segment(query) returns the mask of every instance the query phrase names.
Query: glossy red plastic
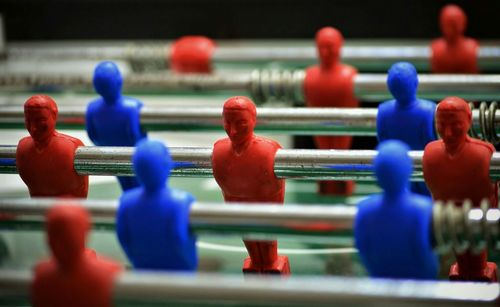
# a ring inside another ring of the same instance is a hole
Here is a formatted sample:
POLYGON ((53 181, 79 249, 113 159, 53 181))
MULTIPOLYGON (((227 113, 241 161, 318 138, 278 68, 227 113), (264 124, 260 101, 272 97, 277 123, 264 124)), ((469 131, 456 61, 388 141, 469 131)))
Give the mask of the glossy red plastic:
POLYGON ((32 286, 32 302, 34 307, 85 307, 89 306, 100 307, 107 307, 112 305, 112 290, 114 278, 122 269, 121 265, 97 255, 95 251, 85 248, 85 242, 90 226, 89 215, 83 207, 72 205, 56 205, 49 210, 46 217, 46 227, 48 243, 53 256, 49 259, 38 263, 34 270, 34 280, 32 286))
POLYGON ((20 140, 16 151, 16 163, 19 174, 27 186, 32 197, 69 197, 86 198, 88 191, 88 176, 79 176, 74 169, 74 157, 76 148, 84 145, 79 139, 57 132, 55 128, 58 110, 55 102, 51 97, 44 95, 35 95, 28 99, 24 105, 25 125, 30 135, 20 140))
MULTIPOLYGON (((472 114, 468 104, 462 99, 458 97, 447 97, 438 104, 436 112, 437 129, 442 139, 429 143, 425 148, 423 158, 423 169, 425 181, 431 193, 434 200, 454 201, 460 206, 464 200, 468 199, 472 201, 474 207, 479 207, 483 199, 489 199, 491 207, 497 207, 498 201, 498 186, 496 182, 492 182, 489 175, 491 157, 495 149, 491 144, 476 139, 470 138, 467 134, 471 124, 472 114)), ((455 280, 496 281, 496 263, 486 262, 486 252, 476 255, 468 251, 462 255, 456 255, 457 263, 453 265, 450 271, 450 279, 455 280)))
MULTIPOLYGON (((218 140, 214 145, 212 160, 212 164, 214 176, 222 191, 225 201, 232 202, 284 203, 285 181, 277 178, 274 172, 274 160, 276 152, 281 147, 276 141, 255 135, 254 130, 256 122, 256 108, 253 102, 247 97, 232 97, 225 102, 223 110, 224 128, 229 137, 218 140)), ((286 274, 290 273, 288 258, 284 256, 278 256, 277 249, 277 241, 252 241, 244 240, 250 257, 245 260, 243 269, 244 273, 265 273, 286 274)))
POLYGON ((431 58, 431 70, 435 73, 463 73, 474 74, 479 72, 477 61, 479 46, 478 42, 471 38, 464 36, 467 22, 467 17, 461 8, 456 5, 447 5, 441 10, 440 19, 440 27, 444 37, 432 41, 431 46, 432 55, 431 58))
MULTIPOLYGON (((359 107, 359 103, 354 94, 354 81, 357 71, 354 67, 340 63, 340 57, 341 49, 343 42, 342 34, 334 28, 330 27, 326 27, 319 30, 316 35, 316 43, 320 64, 307 68, 304 83, 304 91, 307 107, 328 107, 351 108, 359 107)), ((348 136, 335 137, 327 136, 314 136, 317 149, 351 149, 352 137, 348 136)), ((351 195, 354 188, 354 182, 350 181, 322 181, 319 186, 321 194, 347 195, 351 195)))
POLYGON ((203 36, 184 36, 174 42, 170 51, 170 66, 175 72, 182 73, 210 73, 212 70, 212 55, 215 49, 215 44, 213 40, 203 36))

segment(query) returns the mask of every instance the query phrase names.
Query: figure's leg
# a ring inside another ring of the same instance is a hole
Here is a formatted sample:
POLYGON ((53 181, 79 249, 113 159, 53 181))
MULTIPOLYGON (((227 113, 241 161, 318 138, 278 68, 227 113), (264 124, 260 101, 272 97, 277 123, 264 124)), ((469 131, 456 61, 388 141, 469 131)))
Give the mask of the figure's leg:
POLYGON ((137 187, 140 186, 140 185, 136 177, 132 176, 119 176, 117 178, 120 184, 123 191, 126 191, 137 187))
MULTIPOLYGON (((319 193, 323 195, 329 195, 350 196, 354 191, 355 185, 354 181, 319 181, 319 193)), ((318 136, 314 138, 317 149, 350 149, 352 144, 352 137, 348 136, 337 137, 323 136, 318 136)))
POLYGON ((475 281, 496 282, 497 280, 497 265, 493 262, 487 262, 487 252, 485 251, 481 253, 476 255, 469 251, 464 252, 466 253, 460 255, 456 255, 457 262, 452 265, 450 269, 449 278, 451 280, 475 281))
POLYGON ((249 241, 245 240, 244 242, 250 256, 244 262, 243 273, 258 273, 271 274, 286 275, 290 274, 290 271, 288 257, 284 256, 278 256, 277 249, 277 241, 249 241))

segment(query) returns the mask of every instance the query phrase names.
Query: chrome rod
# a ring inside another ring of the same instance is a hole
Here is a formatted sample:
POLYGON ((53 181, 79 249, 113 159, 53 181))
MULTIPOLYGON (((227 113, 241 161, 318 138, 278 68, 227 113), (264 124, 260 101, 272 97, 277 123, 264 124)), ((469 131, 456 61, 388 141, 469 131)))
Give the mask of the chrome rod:
MULTIPOLYGON (((309 205, 305 206, 289 204, 285 206, 275 204, 205 203, 196 202, 191 206, 190 215, 190 228, 197 233, 222 233, 250 235, 262 234, 273 235, 329 236, 336 235, 349 235, 356 212, 356 207, 343 205, 323 206, 319 205, 309 205)), ((92 217, 93 223, 98 227, 113 228, 118 204, 114 201, 75 199, 65 199, 36 198, 32 199, 0 199, 0 212, 4 218, 0 220, 0 224, 24 228, 29 224, 36 228, 42 226, 46 211, 55 204, 80 205, 86 207, 92 217)))
MULTIPOLYGON (((149 41, 139 42, 118 42, 98 43, 84 42, 25 43, 19 42, 10 43, 6 49, 8 58, 17 59, 24 58, 50 60, 101 60, 108 59, 128 61, 133 63, 154 62, 158 68, 166 68, 169 64, 171 43, 149 41)), ((367 68, 385 70, 393 63, 397 61, 408 61, 414 63, 422 69, 428 70, 431 51, 427 42, 406 42, 373 40, 361 42, 350 39, 342 49, 342 61, 360 68, 367 68)), ((317 62, 317 52, 312 40, 305 40, 300 42, 283 44, 256 43, 251 41, 235 43, 220 41, 212 56, 212 61, 215 65, 227 63, 249 63, 288 62, 309 65, 317 62)), ((500 58, 500 47, 498 42, 485 42, 480 44, 478 55, 478 62, 481 70, 498 70, 498 65, 500 58)))
MULTIPOLYGON (((124 87, 129 90, 173 92, 202 91, 228 91, 240 94, 249 93, 257 102, 278 101, 293 102, 299 104, 304 104, 303 82, 305 77, 305 72, 301 70, 293 71, 281 70, 257 70, 249 73, 193 74, 147 73, 129 74, 125 76, 124 87)), ((465 99, 476 100, 494 100, 500 98, 500 75, 432 75, 420 74, 419 96, 423 98, 438 99, 451 95, 460 96, 465 99)), ((58 87, 80 87, 88 90, 92 89, 92 76, 47 74, 19 74, 0 71, 0 87, 6 89, 24 89, 28 87, 41 87, 45 86, 58 87)), ((386 87, 386 74, 358 74, 354 81, 355 94, 360 100, 377 101, 392 98, 386 87)))
MULTIPOLYGON (((372 161, 377 153, 373 150, 319 150, 297 149, 279 149, 275 155, 274 170, 277 177, 292 179, 341 180, 374 180, 372 161)), ((74 160, 75 170, 82 175, 129 176, 133 175, 131 159, 134 151, 134 147, 107 147, 86 146, 77 148, 74 160)), ((185 177, 212 177, 211 158, 213 148, 196 147, 171 147, 170 153, 175 163, 171 175, 185 177)), ((2 145, 0 149, 0 173, 17 173, 15 157, 16 145, 2 145)), ((422 151, 410 151, 409 155, 413 159, 414 169, 412 175, 412 180, 423 180, 422 167, 422 151)), ((494 153, 490 162, 490 176, 492 180, 500 180, 500 153, 494 153)))
MULTIPOLYGON (((201 203, 195 202, 190 210, 190 222, 191 229, 198 233, 212 232, 251 235, 259 234, 274 235, 292 235, 330 237, 341 235, 353 236, 350 232, 353 228, 357 210, 356 206, 336 205, 301 205, 287 204, 283 206, 278 204, 240 203, 201 203)), ((434 243, 435 250, 440 253, 448 253, 452 249, 460 253, 469 248, 475 252, 480 252, 486 248, 500 250, 500 210, 492 207, 485 201, 480 208, 472 208, 469 201, 464 201, 460 207, 451 202, 444 204, 439 201, 433 205, 432 220, 432 226, 429 230, 434 243)), ((36 198, 30 199, 0 199, 0 213, 2 217, 0 224, 4 226, 9 225, 13 228, 20 227, 24 230, 26 224, 37 227, 42 224, 47 210, 57 204, 77 205, 84 206, 91 214, 93 223, 97 227, 105 226, 113 228, 118 204, 114 201, 75 199, 36 198)))
MULTIPOLYGON (((113 303, 134 303, 138 304, 157 303, 174 303, 185 302, 211 305, 224 303, 266 306, 286 305, 297 306, 331 306, 333 302, 339 305, 410 306, 432 305, 440 306, 481 305, 496 306, 500 293, 500 285, 496 283, 485 283, 378 279, 343 277, 292 277, 283 279, 278 277, 253 277, 245 278, 216 274, 202 273, 190 275, 183 274, 135 271, 119 274, 114 282, 113 303)), ((31 272, 25 271, 4 270, 0 272, 1 300, 23 298, 28 300, 33 276, 31 272)))
MULTIPOLYGON (((256 130, 261 132, 300 135, 360 135, 367 136, 376 135, 376 125, 377 109, 361 108, 257 108, 257 123, 256 130)), ((141 109, 141 125, 144 130, 157 131, 219 131, 223 130, 222 115, 222 109, 215 107, 146 107, 141 109)), ((81 129, 85 127, 85 115, 86 107, 69 106, 63 105, 59 107, 57 127, 65 129, 81 129)), ((0 129, 15 129, 24 128, 24 110, 19 106, 0 106, 0 129)), ((481 131, 481 126, 479 110, 473 110, 473 127, 475 131, 481 131)), ((495 124, 500 124, 500 113, 495 113, 495 124)), ((495 125, 495 130, 500 133, 500 125, 495 125)))

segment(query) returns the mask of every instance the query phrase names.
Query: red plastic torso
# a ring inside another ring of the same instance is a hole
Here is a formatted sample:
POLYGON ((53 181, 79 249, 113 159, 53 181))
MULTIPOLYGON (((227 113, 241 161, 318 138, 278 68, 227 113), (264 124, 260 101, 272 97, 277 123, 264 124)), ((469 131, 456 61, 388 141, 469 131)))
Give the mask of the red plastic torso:
POLYGON ((21 139, 18 145, 16 155, 16 163, 19 174, 28 187, 31 197, 71 197, 86 198, 88 191, 88 176, 79 176, 74 169, 74 157, 76 148, 84 145, 81 141, 75 138, 62 134, 56 133, 52 138, 49 144, 42 150, 37 149, 32 138, 28 137, 21 139))
POLYGON ((491 182, 489 174, 489 170, 491 157, 495 149, 491 144, 467 137, 467 140, 462 149, 452 157, 447 152, 442 140, 435 141, 428 144, 425 149, 423 159, 423 170, 426 183, 435 200, 452 200, 460 202, 466 199, 471 199, 475 207, 480 206, 481 201, 484 197, 489 199, 493 207, 497 207, 498 200, 497 193, 498 191, 497 184, 491 182))
MULTIPOLYGON (((359 103, 354 94, 354 79, 357 73, 356 69, 350 66, 342 64, 337 64, 333 68, 328 70, 322 69, 318 66, 309 67, 306 71, 306 76, 304 82, 304 93, 306 100, 307 107, 328 107, 351 108, 359 107, 359 103)), ((352 142, 352 137, 332 137, 318 136, 314 139, 319 149, 349 149, 352 142)))
POLYGON ((233 149, 229 138, 219 140, 215 143, 212 158, 212 165, 215 178, 222 190, 225 201, 244 202, 266 202, 283 203, 284 199, 285 185, 285 180, 276 178, 274 171, 274 159, 276 151, 281 147, 277 142, 262 137, 254 136, 247 148, 238 154, 233 149))
POLYGON ((65 272, 58 268, 56 262, 52 260, 44 261, 38 264, 35 269, 35 277, 32 287, 32 299, 34 307, 85 307, 89 306, 100 307, 105 307, 112 306, 112 293, 113 281, 116 274, 122 270, 120 265, 105 259, 98 258, 91 253, 87 253, 86 257, 79 266, 70 272, 65 272))
POLYGON ((460 41, 453 45, 448 43, 443 39, 436 39, 431 44, 431 49, 432 53, 431 60, 431 70, 435 73, 461 73, 474 74, 479 72, 477 61, 477 57, 479 46, 476 40, 468 38, 462 38, 460 41))
POLYGON ((201 36, 185 36, 175 41, 171 48, 170 55, 170 63, 171 67, 175 72, 182 73, 210 73, 212 70, 212 55, 215 49, 215 43, 209 38, 201 36))

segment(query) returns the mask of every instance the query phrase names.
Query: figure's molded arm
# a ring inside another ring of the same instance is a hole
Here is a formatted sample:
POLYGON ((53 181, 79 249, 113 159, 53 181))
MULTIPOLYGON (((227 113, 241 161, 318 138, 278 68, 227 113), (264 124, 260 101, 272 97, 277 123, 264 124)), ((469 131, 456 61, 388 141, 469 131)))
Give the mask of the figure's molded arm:
POLYGON ((100 145, 98 141, 97 133, 93 124, 93 122, 91 118, 93 113, 91 109, 92 109, 90 104, 86 112, 86 118, 85 125, 87 133, 90 139, 95 145, 100 146, 100 145))
POLYGON ((387 139, 387 135, 385 130, 384 121, 384 117, 381 113, 381 108, 379 108, 376 120, 376 124, 377 138, 378 142, 381 142, 387 139))
POLYGON ((429 101, 430 103, 429 108, 433 108, 429 110, 422 110, 429 114, 425 121, 423 122, 423 126, 421 129, 423 141, 427 144, 438 139, 435 122, 435 114, 437 106, 434 102, 429 101))
POLYGON ((133 137, 136 142, 146 137, 147 137, 147 133, 142 128, 140 121, 140 110, 141 110, 143 106, 142 102, 136 99, 134 99, 135 104, 134 108, 132 112, 134 117, 133 119, 134 123, 131 128, 131 133, 133 137))
POLYGON ((182 203, 178 204, 179 208, 178 208, 176 217, 177 221, 177 232, 178 238, 180 243, 183 244, 189 241, 191 236, 192 236, 191 231, 189 226, 190 224, 189 219, 190 213, 190 209, 192 204, 195 200, 194 196, 186 192, 184 192, 182 196, 182 203))
POLYGON ((120 200, 120 206, 117 212, 116 225, 116 230, 118 239, 122 247, 126 252, 128 255, 128 249, 130 242, 128 231, 128 227, 127 226, 129 221, 128 220, 126 212, 126 208, 124 204, 123 203, 123 196, 120 200))

